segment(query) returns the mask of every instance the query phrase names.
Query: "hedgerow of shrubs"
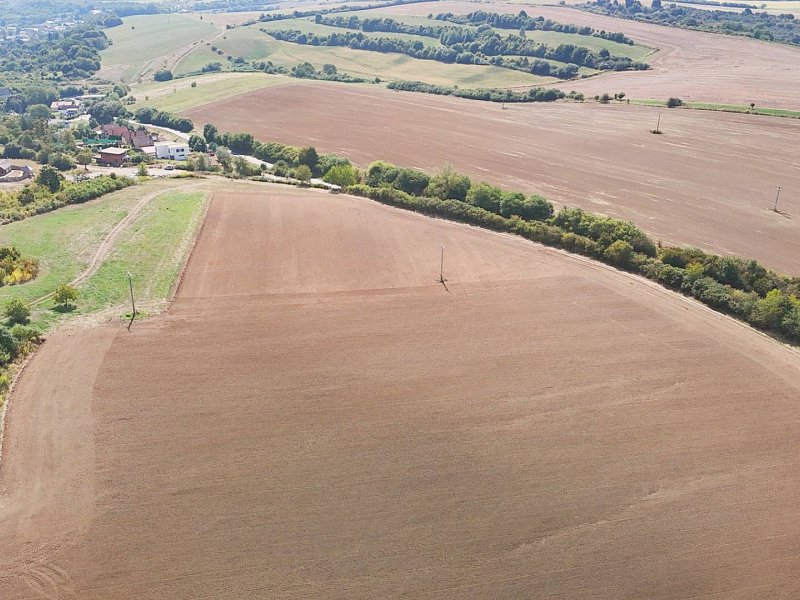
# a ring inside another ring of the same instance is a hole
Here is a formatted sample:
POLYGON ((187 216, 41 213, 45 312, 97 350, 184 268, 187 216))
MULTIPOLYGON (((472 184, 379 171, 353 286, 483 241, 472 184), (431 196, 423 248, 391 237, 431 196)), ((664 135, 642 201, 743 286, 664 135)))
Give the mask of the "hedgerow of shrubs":
POLYGON ((137 121, 144 124, 150 124, 177 130, 184 133, 190 132, 194 127, 193 122, 189 119, 184 117, 180 117, 169 112, 157 110, 151 107, 143 107, 135 111, 134 116, 137 121))
POLYGON ((347 187, 346 192, 418 212, 518 235, 530 240, 593 258, 619 268, 640 274, 669 288, 693 297, 715 309, 737 317, 760 329, 782 335, 796 343, 800 343, 800 279, 780 276, 752 260, 712 255, 693 248, 658 248, 649 237, 630 222, 591 214, 576 208, 563 208, 554 215, 551 203, 536 195, 525 199, 540 212, 522 214, 504 207, 504 200, 524 201, 524 194, 506 192, 485 183, 470 185, 464 200, 439 198, 423 190, 421 195, 411 194, 408 182, 413 181, 413 188, 419 190, 421 178, 412 177, 405 169, 382 162, 370 166, 364 183, 347 187))
POLYGON ((135 184, 135 180, 125 177, 118 177, 113 174, 75 183, 61 182, 59 191, 53 192, 45 186, 34 184, 28 184, 17 193, 5 193, 0 196, 0 224, 21 220, 34 215, 48 212, 69 204, 78 204, 127 187, 135 184))
MULTIPOLYGON (((516 91, 509 89, 481 88, 463 88, 443 86, 414 81, 398 80, 389 83, 386 88, 399 91, 409 91, 439 95, 449 95, 469 99, 496 102, 521 103, 542 102, 551 102, 565 98, 567 94, 555 88, 548 88, 535 87, 525 91, 516 91)), ((573 93, 568 97, 578 99, 578 95, 573 93)))

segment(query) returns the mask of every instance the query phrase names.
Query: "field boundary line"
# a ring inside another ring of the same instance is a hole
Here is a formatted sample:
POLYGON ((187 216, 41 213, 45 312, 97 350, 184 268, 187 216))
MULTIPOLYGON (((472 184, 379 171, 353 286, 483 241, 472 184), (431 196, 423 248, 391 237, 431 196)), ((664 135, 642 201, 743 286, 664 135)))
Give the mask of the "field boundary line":
POLYGON ((206 219, 212 202, 216 194, 213 191, 206 194, 205 206, 199 218, 199 226, 196 226, 187 246, 184 260, 179 272, 173 284, 167 299, 167 308, 173 303, 182 284, 189 261, 194 251, 200 236, 206 225, 206 219))
POLYGON ((0 473, 2 473, 3 464, 3 454, 6 426, 6 419, 10 404, 12 395, 16 389, 23 373, 37 353, 40 345, 32 352, 30 352, 16 370, 5 396, 0 412, 0 473))

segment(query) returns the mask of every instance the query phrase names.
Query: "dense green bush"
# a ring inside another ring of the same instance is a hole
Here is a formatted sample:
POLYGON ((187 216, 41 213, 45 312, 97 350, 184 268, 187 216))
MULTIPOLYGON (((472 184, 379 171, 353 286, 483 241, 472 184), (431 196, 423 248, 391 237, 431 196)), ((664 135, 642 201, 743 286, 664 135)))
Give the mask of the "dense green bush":
POLYGON ((617 239, 606 247, 603 253, 603 257, 612 265, 625 269, 629 269, 633 265, 634 251, 633 246, 625 240, 621 239, 617 239))
POLYGON ((272 163, 284 162, 286 165, 294 166, 298 164, 298 156, 300 149, 295 147, 290 146, 273 142, 267 143, 255 143, 253 153, 256 158, 272 163))
POLYGON ((438 198, 443 200, 450 199, 465 201, 471 185, 469 178, 455 171, 448 165, 443 168, 430 179, 429 183, 424 192, 426 196, 438 198))
POLYGON ((156 70, 153 76, 153 79, 160 82, 172 80, 173 78, 173 73, 169 70, 166 69, 156 70))
POLYGON ((373 187, 390 186, 394 188, 413 195, 421 195, 427 187, 430 181, 430 177, 423 172, 412 169, 400 168, 383 161, 377 161, 368 166, 365 180, 366 184, 373 187))
POLYGON ((26 324, 30 316, 30 310, 24 302, 18 298, 13 298, 8 301, 4 308, 4 315, 7 319, 8 323, 12 325, 17 324, 26 324))
POLYGON ((564 208, 553 217, 553 223, 566 230, 592 239, 605 248, 617 240, 623 240, 629 243, 635 252, 641 253, 652 257, 656 256, 656 246, 649 237, 630 222, 592 214, 577 208, 564 208))
POLYGON ((354 185, 358 182, 358 172, 352 165, 346 164, 338 164, 333 166, 327 171, 323 177, 324 182, 343 187, 354 185))

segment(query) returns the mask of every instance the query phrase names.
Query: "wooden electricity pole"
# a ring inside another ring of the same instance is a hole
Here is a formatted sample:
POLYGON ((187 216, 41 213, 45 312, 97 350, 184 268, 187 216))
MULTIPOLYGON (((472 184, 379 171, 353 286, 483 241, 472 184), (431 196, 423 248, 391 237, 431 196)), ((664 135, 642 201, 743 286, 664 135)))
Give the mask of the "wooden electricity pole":
POLYGON ((130 321, 127 327, 128 331, 130 332, 131 327, 137 313, 135 305, 133 286, 132 279, 132 274, 128 271, 127 273, 129 281, 129 286, 130 296, 132 307, 132 312, 130 321))

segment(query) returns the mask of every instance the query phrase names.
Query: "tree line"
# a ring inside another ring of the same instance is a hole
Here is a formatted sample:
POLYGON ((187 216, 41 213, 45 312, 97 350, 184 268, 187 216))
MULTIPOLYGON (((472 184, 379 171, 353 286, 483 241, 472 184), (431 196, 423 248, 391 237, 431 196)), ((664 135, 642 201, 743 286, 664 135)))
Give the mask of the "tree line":
POLYGON ((563 91, 553 88, 535 87, 525 91, 517 91, 509 89, 475 88, 471 89, 436 85, 417 81, 400 80, 391 82, 387 85, 388 89, 403 91, 410 91, 440 95, 448 95, 475 100, 516 103, 523 102, 550 102, 565 98, 581 101, 585 98, 582 93, 571 92, 566 95, 563 91))
MULTIPOLYGON (((315 21, 320 24, 366 32, 387 32, 411 34, 438 39, 441 44, 453 50, 455 54, 449 52, 433 53, 434 60, 472 64, 493 64, 544 76, 552 76, 564 79, 573 79, 579 71, 575 65, 604 70, 639 70, 649 68, 645 63, 637 63, 626 57, 614 56, 605 48, 593 54, 588 48, 564 43, 555 48, 525 39, 524 28, 520 30, 520 35, 503 38, 486 23, 476 29, 464 27, 419 25, 409 24, 390 18, 360 18, 354 15, 348 16, 324 17, 317 15, 315 21), (496 57, 503 55, 515 55, 511 58, 481 60, 481 56, 496 57), (541 58, 567 63, 560 67, 555 67, 541 58), (530 62, 527 57, 540 57, 530 62)), ((363 49, 381 51, 399 51, 390 49, 381 50, 382 44, 369 44, 363 49)), ((471 14, 492 15, 496 13, 471 13, 466 17, 457 17, 449 13, 436 18, 450 17, 467 19, 471 14)), ((555 31, 559 25, 564 29, 579 28, 547 22, 553 25, 555 31)), ((617 35, 604 32, 595 32, 600 37, 617 35)), ((595 31, 591 28, 580 28, 588 35, 595 31)), ((316 46, 315 40, 305 41, 316 46)), ((422 52, 424 58, 425 48, 419 48, 422 52)), ((408 53, 407 49, 403 49, 402 53, 408 53)))
POLYGON ((630 222, 591 214, 576 208, 564 208, 548 216, 546 208, 534 216, 520 214, 503 205, 504 193, 484 184, 468 185, 462 176, 450 173, 444 178, 462 182, 444 194, 417 193, 404 183, 391 183, 369 180, 346 188, 346 192, 415 211, 519 235, 527 239, 582 255, 643 276, 673 290, 695 298, 712 308, 740 319, 759 329, 778 335, 795 344, 800 344, 800 279, 781 276, 752 260, 713 255, 691 248, 670 248, 655 244, 647 235, 630 222))
POLYGON ((533 42, 519 36, 502 37, 490 30, 485 31, 474 41, 437 46, 427 45, 422 42, 395 38, 365 36, 363 32, 348 31, 326 35, 317 35, 296 30, 261 30, 277 40, 316 46, 340 46, 369 51, 401 53, 418 59, 448 63, 490 65, 542 75, 547 75, 563 79, 571 79, 577 76, 579 66, 608 70, 637 70, 649 68, 647 64, 636 62, 627 57, 611 56, 605 48, 596 53, 586 48, 563 43, 555 48, 533 42), (555 68, 544 60, 531 61, 529 57, 569 63, 555 68))
POLYGON ((295 10, 290 13, 280 13, 276 12, 268 13, 263 13, 259 16, 258 21, 263 22, 267 22, 308 17, 314 17, 321 15, 344 12, 352 12, 369 10, 388 7, 427 2, 433 2, 438 0, 391 0, 387 2, 366 4, 361 4, 350 6, 346 5, 337 6, 328 8, 303 11, 295 10))
POLYGON ((523 9, 516 15, 509 13, 496 13, 481 11, 477 11, 463 15, 456 15, 450 12, 437 14, 434 18, 438 20, 451 22, 463 25, 489 25, 496 28, 532 31, 550 31, 596 37, 624 44, 634 45, 634 41, 620 32, 608 32, 604 30, 597 30, 591 27, 559 23, 543 17, 529 17, 523 9))
POLYGON ((12 192, 0 191, 0 224, 21 220, 38 214, 42 214, 72 204, 79 204, 135 184, 133 179, 112 174, 78 182, 67 182, 55 167, 47 165, 42 168, 34 181, 25 185, 21 190, 12 192))
POLYGON ((641 4, 640 0, 624 0, 623 4, 615 0, 598 0, 575 6, 577 8, 599 14, 709 32, 749 37, 793 45, 800 45, 800 22, 790 13, 776 15, 765 12, 755 12, 749 7, 740 12, 698 9, 662 3, 662 0, 652 0, 652 6, 648 7, 641 4))

